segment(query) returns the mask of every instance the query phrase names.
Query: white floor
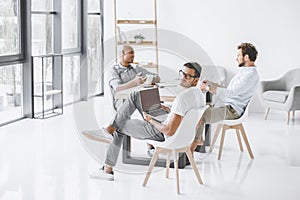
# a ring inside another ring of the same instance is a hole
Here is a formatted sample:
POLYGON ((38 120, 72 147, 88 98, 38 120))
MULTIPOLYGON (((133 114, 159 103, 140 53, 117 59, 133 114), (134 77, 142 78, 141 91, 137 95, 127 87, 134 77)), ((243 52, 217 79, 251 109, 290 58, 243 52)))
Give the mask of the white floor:
MULTIPOLYGON (((250 113, 248 120, 244 125, 255 157, 252 161, 246 151, 240 154, 234 132, 228 134, 225 140, 225 145, 221 162, 217 160, 218 145, 212 154, 195 153, 195 159, 205 185, 199 185, 190 166, 180 170, 180 182, 181 194, 177 195, 175 191, 175 178, 173 168, 170 179, 164 178, 164 168, 156 168, 149 181, 147 187, 141 187, 147 166, 124 165, 120 159, 115 172, 116 180, 111 182, 89 179, 88 174, 99 167, 105 156, 106 145, 85 139, 80 136, 80 131, 86 129, 96 129, 108 122, 112 113, 109 105, 104 106, 102 97, 87 102, 82 102, 66 108, 64 115, 43 120, 26 119, 0 128, 0 200, 7 200, 91 200, 120 199, 124 200, 131 199, 206 199, 228 199, 232 200, 251 199, 293 200, 300 199, 300 117, 298 112, 293 122, 287 127, 285 120, 285 113, 278 112, 274 113, 270 112, 269 120, 263 121, 263 113, 250 113)), ((132 145, 135 150, 143 152, 145 144, 136 142, 132 145)))

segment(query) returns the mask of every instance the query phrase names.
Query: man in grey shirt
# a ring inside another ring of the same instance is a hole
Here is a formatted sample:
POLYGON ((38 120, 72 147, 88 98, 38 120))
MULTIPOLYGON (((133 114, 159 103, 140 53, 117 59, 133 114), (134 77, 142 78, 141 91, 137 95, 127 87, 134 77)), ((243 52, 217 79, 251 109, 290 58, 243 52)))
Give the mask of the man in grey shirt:
MULTIPOLYGON (((130 65, 134 62, 134 51, 132 47, 125 44, 122 48, 120 57, 121 59, 120 63, 111 67, 108 73, 108 83, 112 94, 113 100, 113 106, 116 111, 120 108, 123 103, 124 103, 125 99, 116 99, 115 96, 116 92, 124 90, 143 84, 147 79, 146 75, 153 75, 153 79, 152 79, 151 83, 155 83, 160 82, 160 77, 155 74, 150 72, 144 68, 138 66, 138 65, 134 66, 130 65)), ((148 145, 147 153, 149 157, 153 155, 154 148, 152 145, 148 145)))
POLYGON ((202 136, 205 124, 215 123, 219 121, 225 120, 236 119, 240 117, 243 113, 250 100, 258 89, 259 79, 257 68, 254 63, 257 57, 257 50, 252 44, 248 43, 243 43, 237 47, 238 50, 237 59, 239 71, 232 79, 229 84, 227 88, 222 87, 215 83, 205 80, 200 84, 200 89, 203 91, 207 91, 215 95, 216 102, 215 100, 213 107, 208 108, 204 113, 202 118, 199 123, 197 133, 191 147, 192 152, 196 149, 197 145, 203 146, 203 141, 202 136))
POLYGON ((121 59, 120 63, 111 67, 108 72, 108 82, 113 98, 113 105, 115 110, 116 110, 123 104, 124 100, 119 100, 115 98, 115 94, 120 91, 134 87, 142 84, 147 80, 146 75, 150 74, 154 76, 153 77, 152 83, 156 83, 161 81, 159 76, 155 74, 150 72, 144 68, 138 66, 132 66, 131 64, 133 63, 134 59, 134 51, 132 47, 125 44, 122 48, 121 53, 121 59))

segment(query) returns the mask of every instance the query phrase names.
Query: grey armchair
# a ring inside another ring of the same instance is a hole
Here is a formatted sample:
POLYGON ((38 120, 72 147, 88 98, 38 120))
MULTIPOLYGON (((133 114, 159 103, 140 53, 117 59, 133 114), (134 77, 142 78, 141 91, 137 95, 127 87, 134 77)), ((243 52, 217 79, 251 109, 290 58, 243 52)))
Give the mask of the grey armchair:
POLYGON ((290 112, 293 111, 293 119, 295 115, 295 110, 300 110, 300 67, 289 71, 280 78, 276 80, 270 81, 262 81, 261 84, 262 99, 266 107, 265 118, 266 121, 270 108, 285 111, 287 111, 287 124, 289 124, 290 116, 290 112))

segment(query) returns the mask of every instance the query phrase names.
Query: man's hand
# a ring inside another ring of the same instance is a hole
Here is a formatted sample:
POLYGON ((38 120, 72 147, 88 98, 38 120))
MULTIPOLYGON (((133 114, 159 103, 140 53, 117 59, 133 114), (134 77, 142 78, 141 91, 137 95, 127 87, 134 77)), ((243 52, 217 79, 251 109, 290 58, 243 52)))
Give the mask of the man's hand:
POLYGON ((149 122, 152 118, 151 116, 144 112, 143 113, 144 120, 149 122))
POLYGON ((200 89, 203 91, 207 91, 206 88, 208 80, 207 82, 207 80, 203 80, 200 85, 200 89))
POLYGON ((209 91, 211 93, 216 94, 216 89, 217 91, 218 84, 215 83, 207 80, 203 80, 200 85, 200 89, 203 91, 209 91))
POLYGON ((160 106, 169 113, 170 111, 170 107, 162 105, 160 106))
POLYGON ((146 81, 147 77, 142 76, 142 75, 141 71, 140 74, 139 72, 133 80, 132 80, 137 86, 142 84, 146 81))

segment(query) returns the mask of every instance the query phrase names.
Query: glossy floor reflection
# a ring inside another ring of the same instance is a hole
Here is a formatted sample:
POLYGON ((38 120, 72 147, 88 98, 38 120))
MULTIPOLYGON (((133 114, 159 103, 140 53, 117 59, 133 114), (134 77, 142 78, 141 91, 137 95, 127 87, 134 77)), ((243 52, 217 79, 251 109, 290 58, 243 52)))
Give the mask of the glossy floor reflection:
POLYGON ((228 133, 225 139, 225 144, 221 161, 217 161, 218 145, 211 154, 205 154, 195 153, 195 159, 204 183, 203 187, 198 184, 190 166, 180 171, 180 186, 182 194, 177 195, 175 188, 175 172, 170 170, 170 179, 164 179, 165 172, 163 168, 155 168, 155 172, 151 175, 147 187, 141 187, 147 167, 143 166, 126 165, 119 162, 117 167, 115 183, 89 179, 88 174, 99 167, 105 156, 106 145, 86 140, 78 135, 81 129, 94 129, 99 124, 107 123, 110 119, 108 115, 112 114, 107 106, 103 106, 103 99, 99 98, 93 102, 95 111, 94 115, 96 122, 86 115, 90 115, 88 107, 89 102, 78 103, 79 111, 72 106, 66 107, 64 115, 43 120, 35 120, 27 119, 0 128, 0 200, 73 200, 138 199, 232 199, 267 199, 280 200, 285 199, 294 200, 299 199, 300 195, 299 187, 300 183, 300 116, 296 111, 296 119, 286 126, 284 113, 271 113, 268 121, 263 121, 263 113, 250 113, 248 120, 244 125, 254 154, 255 159, 251 160, 246 152, 239 152, 238 144, 234 132, 228 133))

